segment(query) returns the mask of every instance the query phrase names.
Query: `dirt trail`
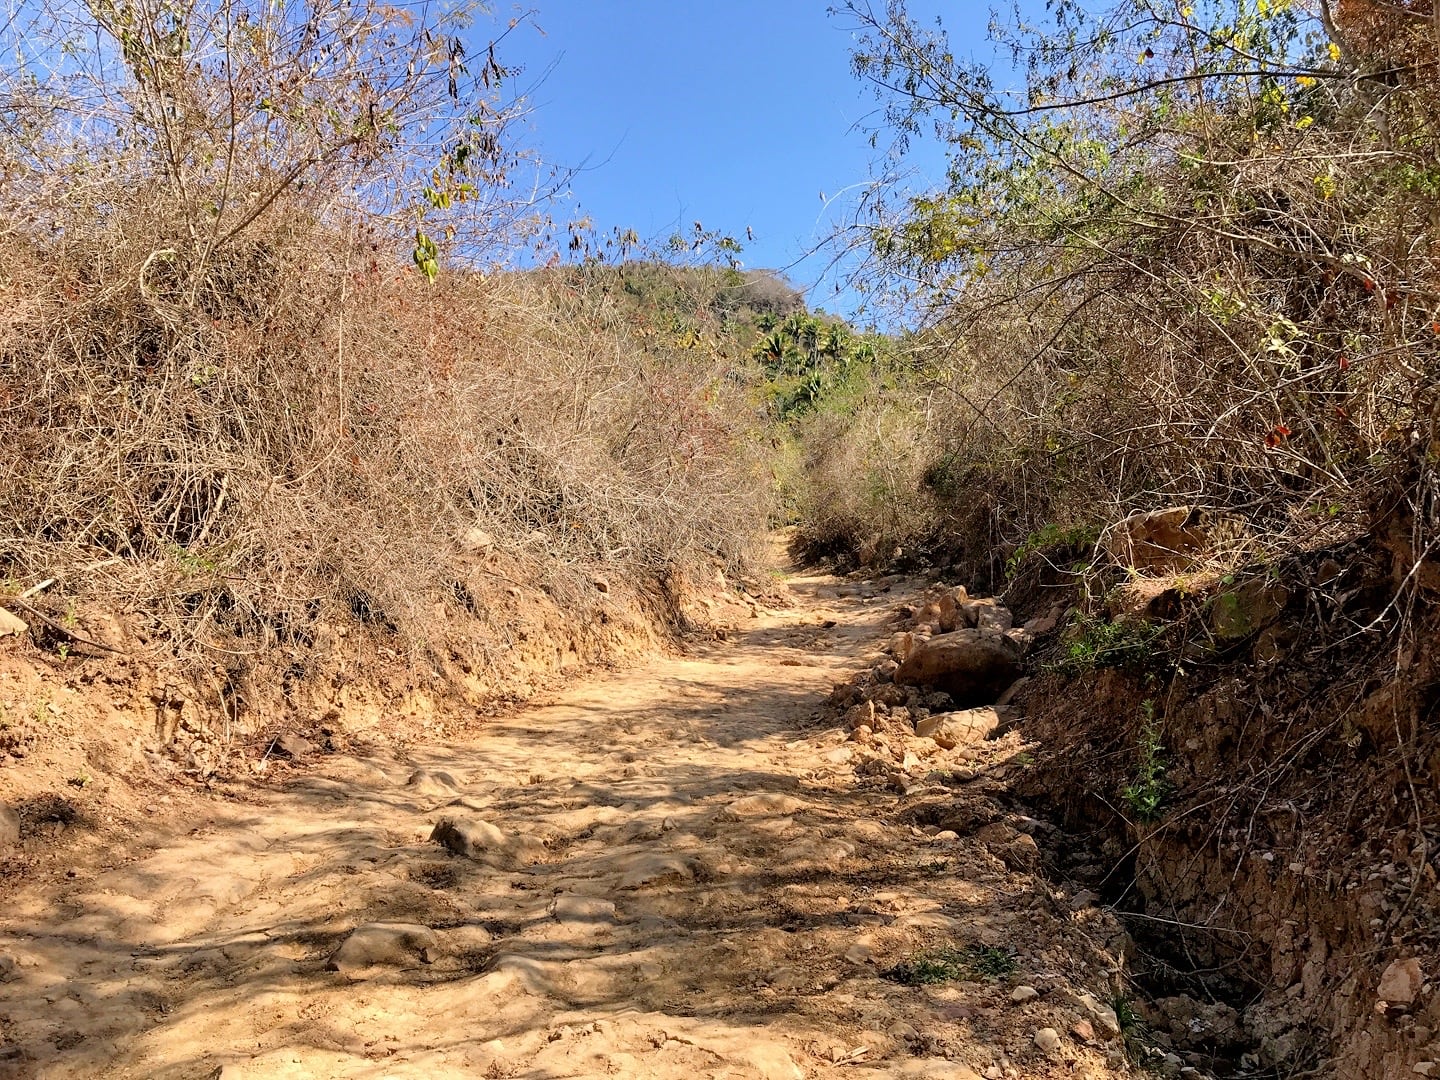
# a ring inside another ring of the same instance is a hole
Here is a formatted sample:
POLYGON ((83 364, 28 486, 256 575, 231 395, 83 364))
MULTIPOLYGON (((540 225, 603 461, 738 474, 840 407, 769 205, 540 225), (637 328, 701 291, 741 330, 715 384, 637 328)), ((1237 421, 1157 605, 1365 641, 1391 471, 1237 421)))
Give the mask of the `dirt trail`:
POLYGON ((491 722, 471 742, 419 746, 402 758, 333 755, 248 804, 207 803, 210 819, 160 840, 130 864, 18 890, 0 917, 0 1077, 543 1077, 1130 1076, 1118 1043, 1072 1035, 1074 988, 1104 992, 1103 951, 1066 899, 997 858, 979 842, 903 815, 917 801, 856 777, 852 748, 837 730, 805 726, 831 685, 876 655, 899 594, 816 576, 789 578, 793 607, 763 613, 724 641, 564 691, 556 703, 491 722), (917 950, 945 944, 1013 954, 1015 971, 930 986, 902 986, 881 973, 917 950), (368 931, 384 962, 364 970, 330 971, 326 963, 356 927, 377 922, 417 928, 368 931), (485 850, 457 856, 428 839, 441 818, 456 819, 485 850), (1055 1027, 1065 1046, 1047 1053, 1035 1046, 1035 1031, 1055 1027))

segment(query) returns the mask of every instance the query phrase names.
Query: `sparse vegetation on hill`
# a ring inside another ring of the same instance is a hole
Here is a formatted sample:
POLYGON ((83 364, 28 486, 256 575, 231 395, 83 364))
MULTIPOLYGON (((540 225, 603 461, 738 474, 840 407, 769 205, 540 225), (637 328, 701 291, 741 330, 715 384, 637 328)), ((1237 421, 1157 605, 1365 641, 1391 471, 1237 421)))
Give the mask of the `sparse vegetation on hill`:
MULTIPOLYGON (((1008 94, 1005 78, 964 62, 900 3, 847 5, 863 32, 854 67, 879 90, 891 139, 935 139, 948 150, 950 173, 934 190, 878 185, 857 225, 877 286, 897 287, 922 320, 910 352, 923 375, 906 401, 895 401, 902 438, 880 441, 869 424, 856 424, 853 442, 865 463, 907 469, 913 514, 876 518, 866 543, 882 550, 939 536, 959 537, 970 565, 988 563, 1047 527, 1100 528, 1134 510, 1182 503, 1242 521, 1252 557, 1361 532, 1374 503, 1400 473, 1426 545, 1434 541, 1440 286, 1433 235, 1440 173, 1440 132, 1436 129, 1433 25, 1418 11, 1346 4, 1338 11, 1244 2, 1166 8, 1121 3, 1099 11, 1059 4, 1048 24, 998 23, 997 42, 1026 76, 1025 93, 1008 94)), ((848 471, 863 486, 869 468, 848 471)))
POLYGON ((24 66, 0 85, 11 123, 0 128, 0 187, 6 266, 0 276, 0 439, 8 449, 0 480, 0 573, 19 590, 54 577, 45 605, 98 602, 136 614, 182 660, 231 666, 277 642, 302 650, 317 624, 356 618, 418 659, 444 635, 434 605, 454 602, 484 623, 473 570, 477 551, 504 550, 533 582, 588 581, 600 571, 641 579, 700 558, 740 567, 766 526, 766 475, 749 438, 757 414, 730 363, 743 349, 695 348, 708 326, 680 319, 679 292, 704 287, 711 328, 743 312, 789 312, 799 297, 777 278, 719 270, 667 276, 663 267, 529 273, 481 272, 506 253, 527 210, 508 189, 523 160, 508 140, 507 74, 494 50, 467 57, 457 20, 413 21, 384 6, 318 3, 297 7, 128 3, 25 10, 24 66), (46 19, 58 13, 88 31, 75 39, 46 19), (68 64, 47 81, 29 77, 62 57, 68 64))

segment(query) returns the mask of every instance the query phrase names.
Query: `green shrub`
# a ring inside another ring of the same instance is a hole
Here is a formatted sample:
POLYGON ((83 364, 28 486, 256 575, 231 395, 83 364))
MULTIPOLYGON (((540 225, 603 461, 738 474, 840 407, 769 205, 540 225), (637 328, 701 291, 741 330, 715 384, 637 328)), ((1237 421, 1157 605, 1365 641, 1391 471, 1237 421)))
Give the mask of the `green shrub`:
POLYGON ((1148 699, 1142 703, 1142 724, 1137 744, 1137 760, 1132 780, 1121 788, 1121 797, 1138 822, 1149 823, 1156 820, 1171 788, 1165 778, 1166 770, 1159 726, 1156 716, 1154 702, 1148 699))
POLYGON ((961 948, 943 947, 915 954, 885 973, 887 978, 906 985, 929 985, 978 978, 1001 978, 1013 973, 1018 967, 1012 954, 1001 948, 977 945, 961 948))

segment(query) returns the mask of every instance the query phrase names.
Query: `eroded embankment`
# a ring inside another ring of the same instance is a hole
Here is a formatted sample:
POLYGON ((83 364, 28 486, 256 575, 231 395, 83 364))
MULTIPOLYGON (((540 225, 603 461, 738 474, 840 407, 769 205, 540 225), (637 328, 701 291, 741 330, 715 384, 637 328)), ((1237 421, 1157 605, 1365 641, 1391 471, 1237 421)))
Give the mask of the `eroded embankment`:
POLYGON ((1153 995, 1147 1018, 1172 1046, 1228 1060, 1240 1075, 1323 1076, 1351 1080, 1440 1075, 1440 1006, 1430 984, 1440 966, 1440 790, 1440 732, 1436 728, 1440 658, 1435 612, 1422 603, 1400 628, 1389 552, 1363 542, 1308 555, 1272 574, 1257 573, 1203 596, 1186 596, 1174 588, 1152 598, 1145 613, 1162 636, 1139 639, 1121 667, 1077 672, 1060 644, 1039 659, 1059 666, 1025 688, 1023 732, 1037 746, 1035 763, 1015 784, 1030 805, 1062 822, 1077 839, 1055 852, 1061 870, 1113 902, 1150 958, 1139 971, 1153 995))

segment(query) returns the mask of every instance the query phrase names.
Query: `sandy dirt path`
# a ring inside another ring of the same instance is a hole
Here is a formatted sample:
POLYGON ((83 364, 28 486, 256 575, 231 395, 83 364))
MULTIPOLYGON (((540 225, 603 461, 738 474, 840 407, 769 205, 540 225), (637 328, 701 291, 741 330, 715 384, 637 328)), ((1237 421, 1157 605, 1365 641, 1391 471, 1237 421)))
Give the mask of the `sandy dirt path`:
POLYGON ((1131 1075, 1116 1044, 1072 1034, 1074 990, 1103 986, 1102 953, 1061 897, 975 840, 913 813, 917 800, 856 776, 855 750, 835 728, 809 723, 832 684, 875 659, 900 591, 801 574, 787 579, 794 606, 762 613, 724 640, 560 692, 555 703, 494 721, 464 744, 425 744, 402 757, 329 755, 247 804, 209 803, 208 818, 158 841, 128 865, 17 891, 0 917, 0 1076, 180 1078, 339 1077, 655 1077, 800 1078, 837 1076, 1062 1077, 1131 1075), (1013 970, 929 986, 903 986, 882 973, 917 951, 944 945, 1013 957, 1013 970), (440 821, 452 820, 454 853, 430 838, 440 821), (1046 1052, 1033 1035, 1053 1027, 1065 1045, 1046 1052))

